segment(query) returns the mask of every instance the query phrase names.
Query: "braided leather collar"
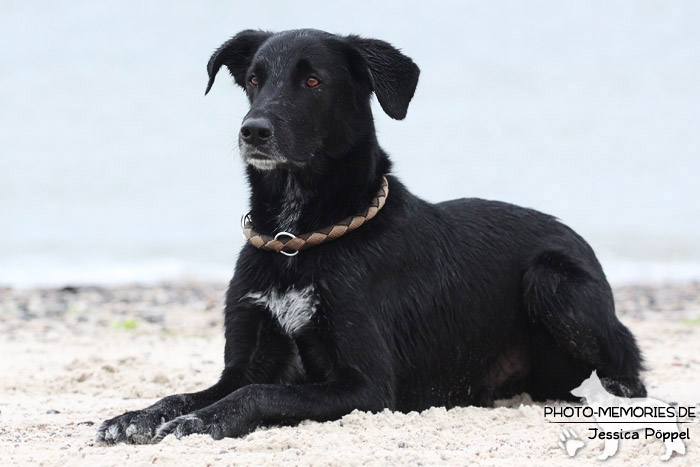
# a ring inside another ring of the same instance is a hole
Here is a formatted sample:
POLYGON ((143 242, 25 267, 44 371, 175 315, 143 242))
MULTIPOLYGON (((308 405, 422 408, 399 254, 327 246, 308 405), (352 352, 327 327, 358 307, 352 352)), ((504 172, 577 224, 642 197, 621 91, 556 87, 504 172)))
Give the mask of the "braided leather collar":
POLYGON ((384 205, 388 196, 388 181, 384 175, 379 191, 371 201, 367 209, 360 213, 346 218, 337 223, 315 231, 298 235, 294 235, 288 232, 280 232, 273 236, 256 232, 253 228, 252 222, 248 214, 243 217, 242 222, 243 235, 250 244, 259 249, 281 253, 288 256, 295 256, 300 251, 316 245, 336 239, 348 232, 355 230, 374 217, 384 205))

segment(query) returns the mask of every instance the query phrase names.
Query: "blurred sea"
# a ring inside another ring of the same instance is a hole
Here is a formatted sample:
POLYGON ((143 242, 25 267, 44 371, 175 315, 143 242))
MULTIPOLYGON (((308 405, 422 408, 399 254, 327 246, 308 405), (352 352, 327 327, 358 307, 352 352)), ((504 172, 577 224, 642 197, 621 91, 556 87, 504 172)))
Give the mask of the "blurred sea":
POLYGON ((558 216, 593 243, 612 282, 700 279, 700 3, 695 1, 655 2, 607 1, 579 2, 529 1, 380 2, 361 1, 315 4, 274 1, 256 3, 232 2, 14 1, 2 1, 0 67, 0 284, 19 285, 153 281, 178 278, 228 280, 240 247, 239 218, 247 209, 247 191, 235 142, 239 123, 247 108, 243 93, 223 74, 205 100, 206 63, 213 49, 245 27, 275 30, 308 27, 386 39, 412 57, 423 70, 418 89, 405 122, 392 121, 375 105, 380 141, 393 158, 396 172, 415 193, 432 201, 468 196, 497 199, 532 207, 558 216))

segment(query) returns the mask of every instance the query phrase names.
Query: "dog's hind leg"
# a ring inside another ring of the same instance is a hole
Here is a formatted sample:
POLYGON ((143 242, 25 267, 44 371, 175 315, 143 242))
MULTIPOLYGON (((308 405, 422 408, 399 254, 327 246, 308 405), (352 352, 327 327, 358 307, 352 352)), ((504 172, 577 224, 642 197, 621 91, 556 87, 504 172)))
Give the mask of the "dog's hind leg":
MULTIPOLYGON (((684 455, 686 451, 686 447, 682 440, 678 438, 667 440, 663 441, 665 449, 664 455, 663 453, 660 459, 665 461, 670 459, 674 451, 680 455, 684 455)), ((662 430, 668 430, 672 435, 679 434, 679 430, 678 425, 675 423, 669 427, 671 428, 662 428, 662 430)))
POLYGON ((523 277, 524 306, 531 324, 532 368, 530 376, 530 389, 532 397, 538 399, 573 399, 569 391, 579 385, 593 370, 597 370, 603 384, 610 393, 626 397, 643 397, 647 394, 639 376, 642 366, 642 359, 634 338, 626 327, 616 318, 612 292, 599 265, 592 254, 585 256, 576 252, 571 253, 565 248, 551 248, 536 255, 523 277))

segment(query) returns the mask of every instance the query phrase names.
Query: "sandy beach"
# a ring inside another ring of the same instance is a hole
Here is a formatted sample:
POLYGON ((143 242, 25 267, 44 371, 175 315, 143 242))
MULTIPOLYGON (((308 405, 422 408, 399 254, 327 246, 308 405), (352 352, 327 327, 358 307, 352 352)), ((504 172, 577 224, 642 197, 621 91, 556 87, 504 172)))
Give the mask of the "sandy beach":
MULTIPOLYGON (((225 284, 170 283, 153 286, 87 287, 55 289, 0 289, 0 465, 170 465, 469 465, 596 465, 604 441, 583 439, 587 443, 573 459, 556 445, 563 425, 544 420, 542 404, 533 404, 526 394, 497 404, 497 408, 434 408, 421 413, 398 414, 387 411, 377 414, 354 412, 337 421, 325 423, 304 422, 300 426, 261 429, 243 438, 218 441, 197 435, 178 440, 171 436, 158 445, 135 446, 129 445, 106 446, 93 443, 96 428, 104 419, 145 406, 166 395, 205 388, 216 380, 223 360, 222 305, 225 284)), ((649 368, 644 377, 650 396, 672 403, 695 406, 700 412, 700 282, 657 286, 630 285, 615 288, 619 316, 637 336, 649 368)), ((622 440, 618 454, 604 463, 610 465, 659 465, 664 446, 658 441, 622 440)), ((674 456, 666 465, 683 466, 700 465, 700 425, 696 422, 681 424, 681 429, 689 428, 690 438, 685 456, 674 456)), ((586 437, 590 424, 571 425, 586 437)))

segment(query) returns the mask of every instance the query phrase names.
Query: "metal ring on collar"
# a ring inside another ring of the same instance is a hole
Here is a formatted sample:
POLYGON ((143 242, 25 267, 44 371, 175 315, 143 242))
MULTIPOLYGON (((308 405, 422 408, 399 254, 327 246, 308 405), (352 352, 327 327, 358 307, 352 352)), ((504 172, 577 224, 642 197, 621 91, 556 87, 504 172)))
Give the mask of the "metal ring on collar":
POLYGON ((248 237, 246 236, 244 231, 247 223, 251 222, 250 213, 251 212, 248 212, 241 217, 241 231, 242 235, 245 240, 248 240, 248 237))
MULTIPOLYGON (((295 235, 288 232, 283 231, 276 234, 274 237, 275 241, 280 239, 277 237, 283 236, 289 236, 291 241, 297 237, 295 235)), ((283 249, 278 252, 286 256, 291 257, 296 256, 299 252, 299 250, 297 250, 292 253, 286 253, 283 249)))

